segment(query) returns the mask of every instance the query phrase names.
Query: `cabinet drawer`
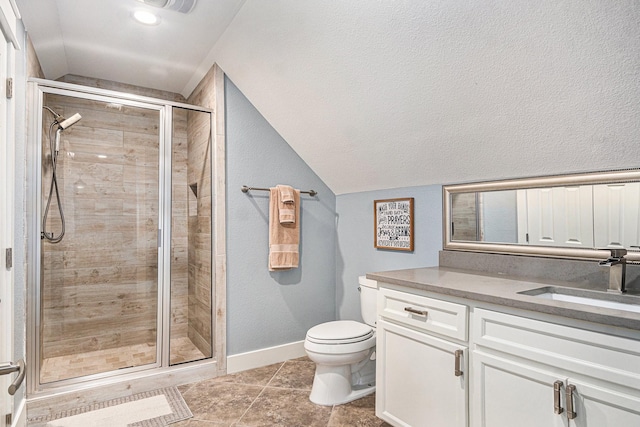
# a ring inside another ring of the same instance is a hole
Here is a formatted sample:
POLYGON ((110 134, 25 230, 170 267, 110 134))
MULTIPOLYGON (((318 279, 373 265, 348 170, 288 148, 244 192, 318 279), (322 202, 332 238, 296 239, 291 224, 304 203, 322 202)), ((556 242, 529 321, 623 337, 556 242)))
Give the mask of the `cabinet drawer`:
POLYGON ((467 341, 467 328, 468 306, 449 302, 409 293, 381 287, 379 290, 378 311, 379 316, 417 329, 432 332, 447 337, 467 341))
POLYGON ((640 335, 638 340, 601 333, 482 309, 476 309, 474 313, 472 339, 479 348, 483 347, 514 355, 575 373, 597 378, 605 378, 611 382, 640 389, 640 335))

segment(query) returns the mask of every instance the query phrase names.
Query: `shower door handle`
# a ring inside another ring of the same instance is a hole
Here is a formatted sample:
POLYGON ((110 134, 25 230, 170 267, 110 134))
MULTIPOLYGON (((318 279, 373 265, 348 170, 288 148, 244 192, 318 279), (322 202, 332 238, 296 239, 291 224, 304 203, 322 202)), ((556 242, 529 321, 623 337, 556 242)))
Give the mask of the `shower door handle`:
POLYGON ((24 362, 21 358, 17 363, 10 362, 0 363, 0 375, 5 375, 10 374, 14 372, 18 372, 17 376, 9 387, 7 392, 11 395, 14 395, 17 390, 23 382, 25 375, 25 366, 24 362))

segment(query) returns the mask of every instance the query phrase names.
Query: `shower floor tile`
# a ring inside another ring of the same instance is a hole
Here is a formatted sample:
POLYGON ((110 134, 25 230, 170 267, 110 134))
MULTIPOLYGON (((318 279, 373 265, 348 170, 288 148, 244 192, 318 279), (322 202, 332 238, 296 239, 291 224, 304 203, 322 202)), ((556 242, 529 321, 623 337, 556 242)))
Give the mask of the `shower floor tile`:
POLYGON ((176 364, 203 359, 207 357, 198 349, 188 337, 182 337, 180 338, 174 338, 170 340, 170 364, 176 364))
MULTIPOLYGON (((150 364, 156 362, 156 348, 155 343, 144 343, 135 345, 93 351, 44 359, 42 365, 40 374, 42 383, 47 383, 120 369, 135 366, 150 364)), ((171 364, 206 358, 187 337, 171 339, 171 364)))

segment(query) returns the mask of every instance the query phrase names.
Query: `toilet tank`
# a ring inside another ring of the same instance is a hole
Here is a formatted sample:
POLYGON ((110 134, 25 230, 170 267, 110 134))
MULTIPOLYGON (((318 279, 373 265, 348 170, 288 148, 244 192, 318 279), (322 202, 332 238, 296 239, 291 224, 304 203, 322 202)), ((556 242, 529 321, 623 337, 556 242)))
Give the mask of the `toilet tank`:
POLYGON ((359 276, 359 286, 361 306, 361 314, 365 323, 373 327, 376 325, 377 309, 377 281, 368 279, 364 276, 359 276))

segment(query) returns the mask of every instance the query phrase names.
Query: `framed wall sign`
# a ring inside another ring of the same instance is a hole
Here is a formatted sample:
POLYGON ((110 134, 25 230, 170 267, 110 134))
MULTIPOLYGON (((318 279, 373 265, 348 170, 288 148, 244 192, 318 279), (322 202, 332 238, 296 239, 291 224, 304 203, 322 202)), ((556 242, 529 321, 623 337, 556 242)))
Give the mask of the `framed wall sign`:
POLYGON ((413 206, 414 198, 396 198, 398 199, 374 200, 374 247, 380 249, 385 249, 405 251, 413 251, 414 247, 413 206))

